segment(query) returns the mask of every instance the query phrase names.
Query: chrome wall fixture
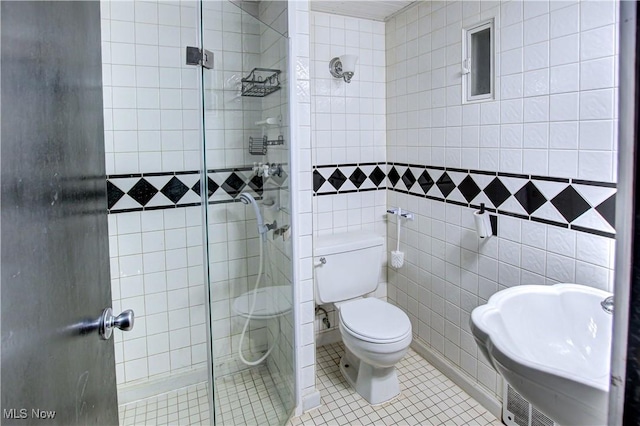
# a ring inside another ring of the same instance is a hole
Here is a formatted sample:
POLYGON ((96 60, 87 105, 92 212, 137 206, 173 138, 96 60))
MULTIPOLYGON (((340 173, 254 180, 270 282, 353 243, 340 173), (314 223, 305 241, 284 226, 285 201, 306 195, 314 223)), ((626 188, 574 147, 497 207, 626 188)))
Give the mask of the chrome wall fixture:
POLYGON ((331 75, 336 78, 342 78, 346 83, 350 83, 355 71, 355 66, 358 58, 356 55, 346 54, 339 57, 334 57, 330 62, 329 67, 331 75))

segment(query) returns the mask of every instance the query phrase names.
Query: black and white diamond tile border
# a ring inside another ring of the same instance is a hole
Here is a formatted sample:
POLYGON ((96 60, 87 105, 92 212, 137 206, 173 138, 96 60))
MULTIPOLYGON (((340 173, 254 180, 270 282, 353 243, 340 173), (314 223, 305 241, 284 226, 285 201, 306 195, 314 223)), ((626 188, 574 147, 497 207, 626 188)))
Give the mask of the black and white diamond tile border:
POLYGON ((314 195, 319 195, 338 194, 371 191, 379 189, 385 189, 387 185, 386 163, 352 163, 354 164, 331 165, 313 167, 313 183, 314 195))
MULTIPOLYGON (((201 192, 200 171, 188 171, 118 175, 107 175, 108 213, 116 213, 196 206, 201 205, 201 192)), ((265 191, 286 188, 287 174, 283 171, 281 176, 271 176, 267 180, 254 174, 251 166, 234 168, 210 170, 207 171, 208 204, 230 203, 237 201, 238 196, 243 192, 247 192, 257 199, 261 199, 265 191)))
POLYGON ((323 165, 313 167, 313 187, 315 196, 340 194, 385 189, 438 201, 479 209, 482 202, 490 212, 612 238, 615 238, 615 203, 616 183, 496 172, 399 163, 361 163, 357 164, 323 165))

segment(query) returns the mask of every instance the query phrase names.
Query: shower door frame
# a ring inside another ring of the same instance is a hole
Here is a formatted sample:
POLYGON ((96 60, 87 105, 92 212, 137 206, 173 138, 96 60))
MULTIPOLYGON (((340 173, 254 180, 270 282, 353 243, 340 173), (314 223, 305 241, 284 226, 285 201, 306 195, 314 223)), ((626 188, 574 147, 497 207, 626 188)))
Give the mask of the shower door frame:
POLYGON ((608 423, 613 425, 624 424, 631 412, 637 412, 640 408, 630 394, 640 387, 637 374, 638 360, 631 351, 636 352, 639 333, 637 329, 640 298, 640 219, 636 207, 639 200, 635 190, 640 180, 638 144, 638 118, 640 97, 637 92, 640 75, 637 53, 640 39, 637 2, 619 1, 620 13, 619 19, 620 25, 619 105, 618 178, 616 205, 616 255, 614 297, 615 308, 613 324, 608 423), (633 376, 629 376, 628 371, 634 371, 633 376), (628 345, 635 340, 636 345, 628 345))
MULTIPOLYGON (((214 391, 215 383, 213 365, 213 349, 211 299, 209 256, 208 215, 208 182, 206 155, 205 122, 205 83, 204 73, 206 69, 203 65, 198 65, 199 69, 198 78, 198 82, 200 98, 198 105, 198 110, 200 117, 200 126, 199 130, 200 144, 200 172, 202 236, 203 248, 202 254, 203 258, 203 267, 205 298, 205 309, 207 356, 207 366, 208 388, 207 397, 209 406, 210 424, 215 426, 215 414, 214 391)), ((197 14, 196 44, 203 52, 203 13, 202 9, 204 0, 199 0, 196 8, 197 14)), ((213 62, 215 67, 215 56, 213 62)), ((186 45, 181 47, 186 49, 186 45)))

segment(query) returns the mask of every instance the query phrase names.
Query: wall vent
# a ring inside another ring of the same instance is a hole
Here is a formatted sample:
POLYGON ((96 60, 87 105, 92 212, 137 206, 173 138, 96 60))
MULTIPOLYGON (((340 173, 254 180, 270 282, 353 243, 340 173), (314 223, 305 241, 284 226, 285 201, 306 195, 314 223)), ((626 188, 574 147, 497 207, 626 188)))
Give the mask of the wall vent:
POLYGON ((510 426, 555 426, 553 421, 534 407, 504 380, 504 385, 502 419, 505 425, 510 426))

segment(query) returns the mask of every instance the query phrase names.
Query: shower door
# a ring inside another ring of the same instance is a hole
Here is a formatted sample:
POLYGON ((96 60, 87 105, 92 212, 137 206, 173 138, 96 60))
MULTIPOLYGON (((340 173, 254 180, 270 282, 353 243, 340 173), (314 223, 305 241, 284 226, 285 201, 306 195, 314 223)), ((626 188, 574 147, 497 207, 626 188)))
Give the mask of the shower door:
POLYGON ((111 305, 106 207, 100 44, 100 11, 98 2, 2 2, 0 8, 1 22, 2 204, 2 424, 34 424, 40 422, 65 425, 115 425, 118 421, 113 340, 100 340, 95 324, 103 309, 111 305))
POLYGON ((245 423, 267 425, 285 424, 294 406, 294 356, 292 284, 291 200, 289 186, 290 143, 288 81, 287 1, 261 2, 206 2, 202 3, 202 47, 214 53, 214 69, 203 69, 205 154, 209 198, 207 211, 209 283, 215 419, 217 424, 245 423))

